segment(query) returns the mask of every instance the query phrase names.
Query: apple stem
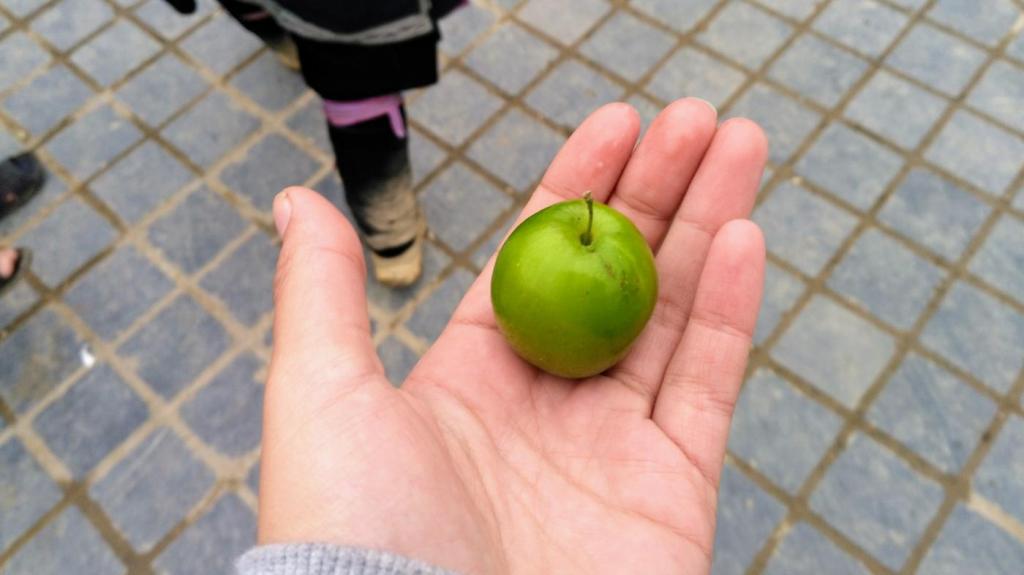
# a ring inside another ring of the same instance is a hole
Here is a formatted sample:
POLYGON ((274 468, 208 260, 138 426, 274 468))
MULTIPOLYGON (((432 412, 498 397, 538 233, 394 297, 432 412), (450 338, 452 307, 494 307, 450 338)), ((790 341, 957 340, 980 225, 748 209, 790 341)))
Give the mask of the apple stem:
POLYGON ((581 241, 584 246, 589 246, 592 242, 593 239, 592 234, 593 212, 593 197, 591 191, 586 191, 584 194, 584 198, 588 212, 588 220, 586 232, 581 237, 581 241))

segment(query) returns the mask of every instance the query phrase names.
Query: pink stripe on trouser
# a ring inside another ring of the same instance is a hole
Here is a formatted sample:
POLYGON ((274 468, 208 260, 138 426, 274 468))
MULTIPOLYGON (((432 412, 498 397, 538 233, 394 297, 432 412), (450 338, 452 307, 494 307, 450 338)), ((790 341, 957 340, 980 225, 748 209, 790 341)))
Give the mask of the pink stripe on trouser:
POLYGON ((323 105, 325 114, 329 123, 338 127, 343 127, 358 124, 386 114, 389 118, 392 130, 398 138, 406 138, 406 130, 401 111, 402 99, 398 93, 361 100, 345 102, 343 101, 325 100, 323 105))

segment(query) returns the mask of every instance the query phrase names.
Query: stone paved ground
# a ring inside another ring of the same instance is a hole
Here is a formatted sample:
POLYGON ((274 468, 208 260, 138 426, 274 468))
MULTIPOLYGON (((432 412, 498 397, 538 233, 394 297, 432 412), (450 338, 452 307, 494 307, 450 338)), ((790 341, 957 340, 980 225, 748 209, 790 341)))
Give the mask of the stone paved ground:
MULTIPOLYGON (((1024 173, 1024 3, 1019 0, 485 0, 445 22, 445 72, 441 85, 411 98, 416 178, 437 239, 428 248, 426 277, 412 289, 395 292, 369 285, 376 340, 391 377, 398 382, 432 340, 570 128, 601 102, 626 98, 648 120, 662 104, 684 94, 704 96, 728 116, 745 114, 763 123, 772 141, 771 165, 755 216, 766 231, 770 252, 766 297, 750 374, 737 411, 722 488, 715 573, 1020 573, 1024 562, 1024 173)), ((270 283, 276 248, 268 211, 272 195, 285 184, 304 182, 337 200, 339 192, 316 100, 255 41, 207 2, 197 17, 177 18, 158 0, 0 0, 0 156, 25 146, 37 150, 53 175, 40 198, 0 226, 3 242, 31 246, 37 255, 29 281, 0 300, 0 572, 55 573, 57 564, 75 563, 79 573, 214 573, 253 540, 262 379, 269 353, 270 283)))

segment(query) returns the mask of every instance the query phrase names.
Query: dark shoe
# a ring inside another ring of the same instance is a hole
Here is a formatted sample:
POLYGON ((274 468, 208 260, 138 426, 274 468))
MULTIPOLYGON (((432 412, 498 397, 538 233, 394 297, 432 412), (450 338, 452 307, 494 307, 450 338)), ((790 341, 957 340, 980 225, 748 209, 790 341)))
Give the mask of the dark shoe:
POLYGON ((7 159, 0 164, 0 220, 29 201, 34 196, 38 193, 45 181, 45 172, 42 166, 32 153, 24 153, 7 159))

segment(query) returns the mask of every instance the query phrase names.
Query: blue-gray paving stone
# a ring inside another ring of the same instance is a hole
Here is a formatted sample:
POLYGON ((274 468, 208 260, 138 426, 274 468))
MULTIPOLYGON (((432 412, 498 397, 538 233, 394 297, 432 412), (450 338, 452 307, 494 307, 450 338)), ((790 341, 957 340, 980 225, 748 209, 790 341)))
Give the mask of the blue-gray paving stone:
POLYGON ((405 324, 414 334, 429 342, 437 338, 443 330, 459 302, 474 280, 474 275, 461 268, 456 268, 426 300, 419 305, 416 311, 405 324))
MULTIPOLYGON (((135 113, 144 121, 153 126, 158 126, 207 88, 207 83, 197 72, 185 64, 173 54, 166 53, 127 82, 116 93, 117 97, 130 106, 135 113)), ((165 0, 154 0, 163 5, 165 0)))
POLYGON ((821 3, 821 0, 758 0, 759 3, 793 19, 801 20, 805 19, 811 15, 821 3))
POLYGON ((842 424, 841 418, 820 404, 801 394, 790 384, 770 371, 763 369, 756 372, 746 381, 740 396, 730 430, 729 450, 791 494, 797 491, 832 443, 842 424))
POLYGON ((99 28, 114 16, 113 10, 103 0, 76 0, 70 1, 58 2, 33 20, 31 24, 31 29, 44 38, 60 51, 65 51, 99 28))
POLYGON ((986 58, 985 52, 933 26, 922 23, 913 27, 887 58, 887 62, 890 66, 950 96, 956 96, 963 90, 977 69, 986 58))
POLYGON ((148 416, 148 410, 145 404, 108 365, 96 365, 80 379, 63 395, 38 415, 33 422, 34 429, 44 439, 50 450, 62 460, 76 479, 82 478, 109 453, 129 436, 148 416))
POLYGON ((229 15, 219 12, 210 20, 179 43, 183 50, 211 70, 222 75, 234 68, 262 46, 262 42, 254 35, 248 32, 229 15))
POLYGON ((765 575, 818 575, 824 573, 832 575, 868 575, 869 571, 859 562, 844 552, 812 526, 801 521, 788 532, 771 558, 764 571, 765 575))
POLYGON ((850 438, 846 449, 828 470, 810 499, 810 508, 875 557, 890 569, 899 570, 913 549, 943 500, 944 492, 939 484, 918 474, 899 458, 870 438, 858 433, 850 438))
POLYGON ((1024 72, 1020 67, 1016 67, 1003 60, 997 60, 987 71, 972 91, 967 100, 974 108, 994 117, 1019 130, 1024 132, 1024 72))
POLYGON ((468 156, 520 192, 527 191, 528 186, 540 178, 560 148, 564 140, 562 135, 516 109, 510 109, 507 113, 478 138, 468 150, 468 156))
POLYGON ((830 395, 849 408, 854 408, 894 354, 896 345, 893 338, 866 321, 821 295, 812 299, 783 334, 772 353, 777 360, 809 383, 830 395))
MULTIPOLYGON (((0 157, 6 158, 6 157, 20 153, 24 151, 24 146, 14 137, 5 130, 0 131, 0 157)), ((3 225, 6 219, 0 221, 0 225, 3 225)))
POLYGON ((213 484, 215 476, 168 427, 161 427, 153 432, 128 454, 105 476, 91 486, 88 493, 104 510, 113 524, 137 552, 147 552, 190 512, 213 484))
POLYGON ((83 339, 49 307, 37 313, 0 343, 0 365, 5 366, 0 372, 0 396, 11 410, 20 414, 28 410, 82 365, 78 355, 83 345, 83 339))
POLYGON ((927 170, 916 168, 909 173, 904 181, 882 207, 879 213, 879 220, 892 227, 898 232, 949 261, 956 261, 989 215, 990 208, 983 202, 951 182, 927 170))
POLYGON ((442 20, 439 25, 441 36, 439 47, 444 53, 453 56, 459 54, 469 46, 478 36, 489 28, 495 20, 495 14, 486 8, 470 2, 442 20))
POLYGON ((1015 58, 1018 60, 1024 61, 1024 33, 1018 33, 1017 38, 1008 45, 1006 49, 1006 54, 1011 57, 1015 58))
POLYGON ((983 190, 995 195, 1001 195, 1024 165, 1024 139, 973 114, 960 110, 955 113, 925 153, 926 159, 966 180, 983 190))
POLYGON ((192 179, 193 175, 181 162, 169 154, 162 146, 151 140, 144 143, 119 161, 90 185, 92 191, 126 222, 133 223, 139 220, 159 205, 163 203, 192 179))
POLYGON ((979 276, 989 283, 1020 301, 1024 303, 1024 223, 1015 217, 1004 216, 992 230, 981 248, 972 260, 969 267, 971 272, 979 276))
POLYGON ((927 16, 957 30, 982 43, 993 47, 1011 29, 1021 13, 1011 0, 988 0, 981 2, 974 0, 938 0, 928 12, 927 16))
POLYGON ((675 45, 674 37, 642 21, 626 12, 620 11, 614 15, 580 46, 579 52, 593 60, 601 66, 630 81, 637 81, 675 45))
POLYGON ((33 250, 32 272, 50 287, 57 285, 99 253, 117 237, 117 231, 96 211, 77 198, 71 198, 58 206, 40 223, 29 231, 19 240, 19 245, 33 250))
POLYGON ((310 187, 329 200, 334 206, 338 208, 354 227, 356 224, 354 218, 345 198, 345 194, 344 187, 336 170, 331 170, 310 187))
POLYGON ((409 137, 409 148, 410 160, 414 186, 422 181, 442 163, 447 155, 445 151, 418 130, 412 129, 408 131, 409 137))
POLYGON ((221 174, 221 180, 239 194, 247 198, 258 210, 269 213, 275 196, 286 187, 294 185, 301 185, 315 174, 321 164, 283 136, 273 132, 260 140, 240 159, 226 167, 221 174))
POLYGON ((75 506, 69 506, 57 516, 12 556, 5 566, 5 573, 30 573, 34 575, 61 575, 67 573, 79 573, 93 575, 118 575, 125 572, 125 568, 94 527, 75 506))
POLYGON ((563 44, 573 44, 598 22, 611 8, 605 0, 529 0, 518 12, 518 17, 525 22, 530 24, 563 44))
POLYGON ((148 233, 148 240, 169 260, 188 274, 194 273, 214 258, 221 250, 247 227, 246 223, 230 205, 206 187, 202 187, 188 196, 184 201, 152 224, 148 233))
POLYGON ((0 0, 0 3, 15 16, 19 18, 26 16, 40 7, 47 3, 47 0, 0 0))
POLYGON ((443 75, 439 83, 428 90, 410 105, 410 114, 412 118, 449 143, 457 145, 462 143, 502 106, 501 100, 488 92, 477 82, 456 70, 450 70, 443 75))
POLYGON ((761 226, 764 232, 768 249, 797 267, 801 271, 811 276, 817 275, 833 255, 843 241, 853 230, 857 222, 854 216, 797 186, 785 182, 775 189, 754 213, 754 218, 761 226))
POLYGON ((506 234, 510 231, 511 227, 515 220, 514 216, 507 217, 480 247, 476 250, 471 258, 472 263, 480 269, 484 268, 491 256, 496 254, 506 234))
POLYGON ((180 408, 181 416, 198 437, 222 455, 230 457, 238 457, 251 451, 259 445, 262 425, 264 361, 250 353, 245 353, 237 358, 219 373, 191 399, 180 408))
POLYGON ((174 287, 174 283, 131 246, 119 248, 97 265, 92 267, 65 295, 65 300, 88 325, 95 332, 108 341, 116 339, 123 332, 139 317, 174 287))
POLYGON ((792 35, 793 28, 784 21, 751 4, 740 2, 728 2, 697 37, 699 42, 749 69, 757 69, 792 35))
POLYGON ((173 39, 178 37, 187 30, 191 28, 210 13, 217 5, 216 0, 198 0, 196 12, 188 15, 181 15, 164 0, 148 0, 135 9, 136 16, 158 34, 167 39, 173 39))
POLYGON ((799 174, 834 196, 847 202, 861 210, 867 211, 882 194, 903 165, 902 156, 841 123, 836 122, 829 125, 796 164, 796 170, 799 174))
POLYGON ((377 346, 377 352, 384 366, 387 377, 392 384, 397 387, 402 384, 419 359, 419 355, 393 336, 389 337, 377 346))
POLYGON ((646 88, 653 95, 667 102, 687 96, 699 97, 718 107, 724 104, 742 85, 746 76, 741 70, 715 57, 687 46, 675 53, 652 77, 646 88))
POLYGON ((50 60, 50 55, 38 44, 25 34, 19 31, 14 31, 0 42, 0 90, 6 89, 13 85, 50 60))
POLYGON ((976 472, 972 483, 975 490, 983 496, 998 505, 1018 521, 1024 521, 1024 419, 1018 416, 1011 416, 1007 420, 981 465, 976 472))
POLYGON ((26 311, 39 300, 39 296, 31 286, 25 281, 18 281, 15 285, 9 288, 0 299, 0 331, 3 331, 6 326, 26 311))
POLYGON ((719 0, 633 0, 632 6, 671 27, 681 32, 688 32, 697 26, 711 11, 719 2, 719 0))
POLYGON ((933 297, 939 284, 946 274, 942 269, 922 258, 876 228, 870 228, 859 237, 833 271, 828 281, 830 287, 856 305, 897 328, 906 330, 911 328, 933 297))
POLYGON ((973 390, 955 376, 926 358, 914 354, 907 357, 873 404, 867 415, 869 421, 913 450, 945 473, 956 474, 967 461, 995 413, 996 407, 991 400, 973 390))
POLYGON ((764 342, 775 329, 784 314, 788 312, 805 290, 806 286, 800 278, 784 270, 773 263, 769 262, 766 266, 764 288, 762 303, 754 336, 754 342, 757 346, 764 342))
POLYGON ((769 142, 769 159, 776 164, 783 164, 797 149, 818 124, 821 118, 820 114, 777 90, 762 83, 756 83, 739 97, 729 112, 729 117, 745 117, 755 121, 763 128, 769 142))
POLYGON ((1020 352, 1020 342, 1024 341, 1024 316, 991 296, 966 283, 958 282, 951 289, 921 335, 920 340, 926 346, 938 352, 960 368, 970 373, 997 391, 1006 392, 1018 376, 1024 364, 1024 356, 1020 352))
POLYGON ((567 128, 573 129, 578 125, 592 112, 604 104, 618 100, 622 96, 624 89, 607 77, 584 65, 579 60, 571 59, 563 62, 556 68, 539 84, 526 95, 525 102, 555 122, 567 128))
POLYGON ((259 489, 260 465, 258 460, 252 467, 246 477, 246 484, 254 493, 258 495, 259 489))
POLYGON ((915 10, 923 6, 928 0, 889 0, 891 4, 894 4, 900 6, 909 10, 915 10))
POLYGON ((35 78, 27 85, 8 96, 3 105, 6 112, 23 127, 31 133, 38 135, 56 126, 60 121, 87 101, 93 94, 92 90, 82 81, 64 66, 58 64, 44 74, 35 78))
POLYGON ((853 49, 870 56, 878 56, 891 44, 908 20, 907 16, 896 10, 873 0, 834 0, 818 17, 813 24, 814 29, 853 49))
POLYGON ((637 111, 641 120, 641 137, 651 125, 661 110, 660 106, 650 99, 638 93, 631 96, 627 99, 627 103, 634 107, 637 111))
POLYGON ((515 23, 509 22, 499 28, 480 45, 472 50, 465 58, 466 65, 508 94, 517 94, 557 57, 558 51, 546 42, 515 23))
POLYGON ((958 575, 969 573, 998 575, 1015 573, 1024 563, 1024 544, 961 503, 953 511, 916 572, 921 575, 958 575))
POLYGON ((228 493, 222 497, 202 516, 190 526, 155 559, 154 566, 160 575, 189 575, 197 573, 229 573, 233 571, 234 560, 256 543, 256 516, 236 494, 228 493))
POLYGON ((48 510, 61 499, 61 491, 24 447, 15 435, 0 445, 0 484, 4 489, 4 496, 0 501, 0 549, 5 549, 29 528, 48 510))
POLYGON ((231 85, 244 95, 264 108, 273 111, 281 110, 292 102, 307 90, 306 86, 300 74, 284 66, 271 51, 266 51, 242 69, 231 81, 231 85))
MULTIPOLYGON (((216 91, 207 95, 188 111, 174 120, 163 129, 163 134, 168 141, 180 149, 194 162, 202 167, 208 167, 237 145, 259 126, 259 120, 243 110, 223 92, 216 91)), ((283 164, 274 164, 279 167, 283 164)))
POLYGON ((712 575, 743 575, 756 554, 785 513, 785 507, 730 464, 726 464, 722 472, 718 497, 717 518, 712 575))
POLYGON ((190 296, 181 296, 147 323, 119 348, 118 352, 151 388, 165 398, 170 399, 192 382, 203 370, 227 349, 231 337, 220 323, 206 312, 190 296))
POLYGON ((911 149, 917 146, 939 118, 947 106, 946 101, 881 69, 854 98, 847 107, 846 116, 857 123, 902 148, 911 149))
POLYGON ((449 167, 430 183, 422 192, 420 196, 421 203, 431 229, 439 237, 457 251, 465 250, 474 240, 478 238, 497 216, 511 204, 511 199, 481 177, 467 169, 463 164, 459 163, 449 167), (465 216, 472 213, 472 217, 465 216))
POLYGON ((68 170, 71 175, 81 180, 87 179, 99 170, 112 162, 114 158, 143 137, 142 133, 126 119, 116 114, 110 105, 104 105, 86 115, 62 130, 47 144, 46 148, 53 157, 68 170))
POLYGON ((768 72, 769 76, 791 88, 802 95, 828 107, 834 106, 861 77, 868 68, 868 63, 862 59, 821 40, 814 36, 805 34, 795 42, 773 63, 768 72))
POLYGON ((237 320, 247 326, 254 326, 273 306, 273 281, 279 247, 264 234, 257 232, 230 254, 201 280, 200 286, 223 302, 237 320))
POLYGON ((129 21, 121 19, 73 52, 70 59, 101 85, 108 86, 118 81, 134 68, 160 50, 160 45, 151 37, 129 21))
POLYGON ((328 137, 327 126, 321 100, 315 96, 306 104, 293 113, 287 122, 288 128, 299 135, 308 143, 328 154, 334 154, 328 137))

